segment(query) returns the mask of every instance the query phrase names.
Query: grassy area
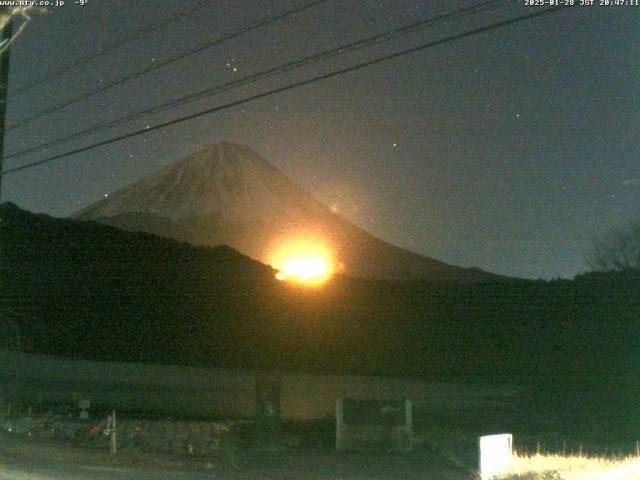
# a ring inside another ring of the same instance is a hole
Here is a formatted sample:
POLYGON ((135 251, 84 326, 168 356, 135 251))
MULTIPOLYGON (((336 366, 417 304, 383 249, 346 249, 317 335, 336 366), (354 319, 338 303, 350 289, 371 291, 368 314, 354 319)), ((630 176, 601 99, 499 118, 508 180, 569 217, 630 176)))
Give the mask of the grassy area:
MULTIPOLYGON (((516 447, 510 463, 510 471, 498 480, 640 480, 640 452, 640 444, 583 444, 580 440, 563 438, 555 434, 543 436, 515 435, 516 447)), ((417 429, 416 436, 419 442, 461 468, 466 467, 467 470, 476 469, 478 460, 478 440, 479 432, 475 433, 447 428, 431 426, 417 429)))
POLYGON ((592 457, 584 455, 534 454, 533 455, 517 453, 511 459, 509 473, 499 478, 506 480, 633 480, 640 479, 640 456, 618 457, 592 457))

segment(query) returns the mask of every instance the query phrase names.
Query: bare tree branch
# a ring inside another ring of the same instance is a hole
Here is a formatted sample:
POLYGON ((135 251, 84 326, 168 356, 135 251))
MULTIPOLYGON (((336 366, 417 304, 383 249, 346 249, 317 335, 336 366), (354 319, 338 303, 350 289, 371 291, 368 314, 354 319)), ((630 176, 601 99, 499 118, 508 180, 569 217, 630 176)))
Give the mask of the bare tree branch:
POLYGON ((623 271, 640 269, 640 223, 636 223, 623 230, 611 233, 603 238, 595 240, 592 255, 588 262, 589 266, 596 271, 623 271))

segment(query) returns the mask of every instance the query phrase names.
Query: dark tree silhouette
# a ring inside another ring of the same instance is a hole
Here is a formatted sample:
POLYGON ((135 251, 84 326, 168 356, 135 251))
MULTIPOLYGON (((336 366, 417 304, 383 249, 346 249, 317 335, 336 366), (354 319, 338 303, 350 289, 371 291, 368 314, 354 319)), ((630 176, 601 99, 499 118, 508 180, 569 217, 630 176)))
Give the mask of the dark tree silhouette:
POLYGON ((589 266, 596 271, 621 271, 640 270, 640 222, 632 225, 625 229, 613 232, 606 236, 595 241, 592 255, 589 261, 589 266))

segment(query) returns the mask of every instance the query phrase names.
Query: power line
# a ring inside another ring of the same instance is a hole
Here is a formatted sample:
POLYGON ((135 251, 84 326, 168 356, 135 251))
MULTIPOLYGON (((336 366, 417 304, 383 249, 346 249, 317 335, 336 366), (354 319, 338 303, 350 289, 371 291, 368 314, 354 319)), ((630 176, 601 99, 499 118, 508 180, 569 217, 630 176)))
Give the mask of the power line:
POLYGON ((407 49, 368 61, 296 82, 248 97, 204 110, 153 126, 134 131, 83 147, 49 157, 7 170, 0 172, 0 176, 2 176, 31 168, 59 159, 91 150, 137 136, 168 127, 203 116, 250 102, 259 99, 338 76, 410 54, 418 52, 429 48, 483 33, 566 9, 569 6, 558 6, 491 24, 438 40, 407 49))
POLYGON ((352 52, 375 45, 381 44, 395 39, 399 37, 433 25, 441 21, 445 21, 497 7, 507 0, 489 0, 483 3, 441 14, 415 22, 409 25, 397 28, 318 53, 311 56, 296 60, 235 80, 206 89, 141 111, 135 112, 113 120, 92 126, 88 128, 43 144, 24 149, 5 156, 6 159, 22 156, 32 152, 45 149, 107 129, 116 127, 134 119, 186 104, 207 97, 245 85, 252 84, 258 81, 330 58, 352 52))
POLYGON ((98 51, 79 58, 46 75, 35 81, 18 86, 11 92, 10 96, 14 96, 23 93, 36 87, 42 84, 50 81, 95 59, 124 45, 182 19, 187 16, 202 9, 211 3, 207 0, 200 0, 194 5, 187 8, 179 14, 170 16, 147 26, 98 51))
POLYGON ((249 33, 260 28, 311 8, 329 0, 315 0, 300 7, 294 8, 255 23, 243 29, 235 31, 231 33, 202 44, 192 49, 169 58, 161 62, 153 63, 138 72, 117 78, 112 82, 98 88, 62 102, 16 122, 7 127, 5 130, 11 130, 74 104, 108 90, 116 86, 149 73, 170 64, 209 49, 222 43, 249 33))

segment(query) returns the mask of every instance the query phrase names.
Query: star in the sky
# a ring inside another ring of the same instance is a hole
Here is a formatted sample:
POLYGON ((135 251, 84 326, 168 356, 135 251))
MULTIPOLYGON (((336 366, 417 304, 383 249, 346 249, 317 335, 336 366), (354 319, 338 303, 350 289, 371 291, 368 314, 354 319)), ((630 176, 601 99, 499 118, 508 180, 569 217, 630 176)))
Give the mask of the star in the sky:
POLYGON ((230 69, 235 73, 239 72, 238 71, 237 65, 235 63, 235 59, 233 56, 230 61, 226 63, 226 67, 230 69))

